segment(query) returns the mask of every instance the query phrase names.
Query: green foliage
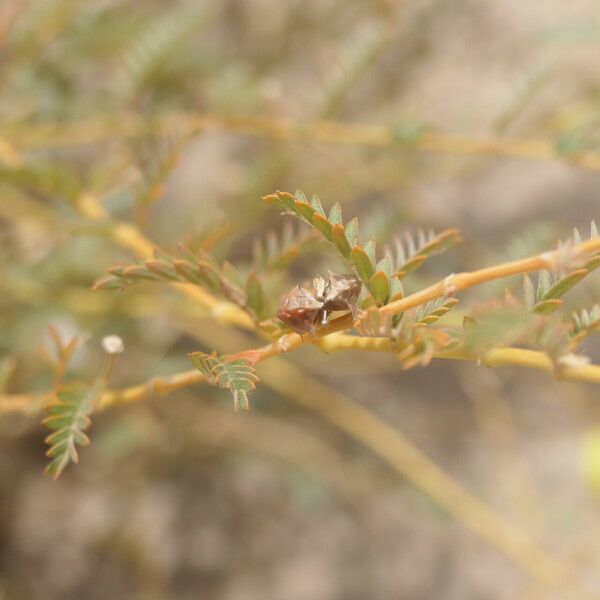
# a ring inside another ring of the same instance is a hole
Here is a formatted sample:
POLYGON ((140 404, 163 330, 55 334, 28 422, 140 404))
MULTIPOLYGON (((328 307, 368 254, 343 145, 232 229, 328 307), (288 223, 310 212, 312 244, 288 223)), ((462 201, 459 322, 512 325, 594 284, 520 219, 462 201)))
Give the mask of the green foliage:
POLYGON ((41 422, 55 432, 46 437, 45 441, 50 447, 46 454, 51 460, 45 469, 56 480, 70 462, 77 463, 78 457, 77 446, 84 446, 90 443, 88 436, 84 433, 90 425, 90 416, 97 400, 102 392, 103 386, 99 384, 88 385, 80 384, 71 384, 60 389, 56 394, 57 398, 55 402, 49 406, 48 411, 49 415, 41 422))
POLYGON ((316 111, 317 115, 328 118, 332 117, 340 108, 346 95, 352 90, 353 85, 360 76, 371 67, 380 55, 388 46, 393 39, 387 24, 383 23, 368 23, 359 28, 350 36, 337 56, 335 67, 324 84, 324 88, 319 96, 316 111))
POLYGON ((516 304, 494 303, 488 306, 481 306, 472 314, 467 322, 465 329, 464 347, 467 352, 477 355, 483 354, 487 349, 496 346, 512 345, 516 343, 525 343, 534 331, 539 329, 545 321, 542 317, 524 309, 516 304))
POLYGON ((265 238, 254 243, 251 264, 239 270, 229 262, 220 263, 208 252, 202 248, 193 253, 187 246, 180 245, 180 257, 173 257, 161 252, 160 257, 141 261, 135 264, 113 267, 95 283, 94 288, 98 290, 122 290, 133 285, 144 282, 187 283, 199 286, 214 294, 231 302, 248 312, 251 317, 263 326, 268 327, 265 321, 271 317, 273 309, 270 296, 265 286, 268 276, 286 268, 297 258, 315 247, 315 234, 296 231, 291 227, 285 227, 279 237, 271 231, 265 238))
POLYGON ((166 135, 157 140, 144 138, 140 140, 134 140, 131 151, 132 157, 138 165, 140 170, 140 177, 136 180, 133 192, 137 222, 143 222, 151 206, 162 198, 166 192, 166 182, 168 178, 178 166, 181 155, 190 139, 190 135, 182 135, 175 131, 170 135, 166 135))
POLYGON ((393 246, 385 248, 384 256, 381 260, 377 260, 376 241, 372 237, 362 246, 359 241, 358 230, 358 222, 356 218, 344 225, 341 208, 338 202, 333 206, 327 215, 318 197, 314 196, 308 201, 303 192, 297 191, 295 195, 285 192, 278 192, 262 198, 280 209, 282 213, 294 216, 315 228, 328 242, 332 243, 342 257, 352 267, 367 289, 376 305, 382 306, 403 296, 403 287, 400 280, 423 263, 428 257, 444 252, 462 239, 460 232, 456 229, 449 229, 438 234, 431 231, 418 230, 416 240, 411 234, 406 234, 404 242, 397 238, 393 246))
POLYGON ((223 356, 219 357, 216 353, 210 354, 197 351, 189 355, 194 366, 205 375, 209 383, 230 391, 232 394, 235 411, 249 408, 248 393, 255 389, 258 378, 251 363, 247 359, 223 356))
POLYGON ((544 315, 527 309, 509 297, 504 303, 496 302, 478 307, 466 320, 465 325, 463 348, 467 353, 479 356, 483 355, 489 348, 515 345, 539 349, 547 353, 554 360, 558 360, 562 356, 572 350, 571 335, 572 326, 570 322, 553 315, 544 315))
POLYGON ((548 271, 544 270, 539 273, 537 287, 534 287, 532 280, 526 273, 524 276, 522 301, 524 305, 531 311, 541 314, 549 314, 561 307, 563 301, 557 297, 563 294, 585 276, 586 271, 578 270, 573 273, 563 281, 563 278, 554 277, 554 283, 552 283, 552 274, 548 271))
MULTIPOLYGON (((529 275, 524 274, 522 301, 525 307, 534 312, 541 314, 548 314, 557 310, 562 304, 561 298, 572 288, 590 273, 600 266, 600 254, 594 254, 583 263, 579 268, 567 269, 567 273, 561 275, 544 270, 538 274, 537 288, 535 287, 529 275)), ((574 229, 573 237, 568 243, 578 245, 582 241, 578 230, 574 229)), ((593 220, 590 227, 590 239, 598 238, 598 232, 595 222, 593 220)), ((565 244, 565 252, 568 252, 569 246, 565 244)))
POLYGON ((416 322, 419 324, 429 325, 436 322, 455 307, 459 301, 455 298, 444 298, 442 297, 428 303, 419 307, 416 312, 416 322))
POLYGON ((67 168, 57 170, 54 166, 41 161, 31 161, 30 163, 17 167, 4 167, 0 164, 0 184, 8 184, 18 189, 43 199, 50 199, 57 196, 68 202, 72 202, 76 197, 79 187, 75 177, 67 168))
MULTIPOLYGON (((303 136, 303 127, 281 127, 269 115, 288 115, 286 100, 277 89, 279 81, 299 81, 298 74, 286 69, 313 23, 292 12, 285 16, 280 39, 262 45, 252 19, 233 20, 230 3, 86 2, 79 0, 34 0, 23 3, 23 12, 0 33, 4 55, 1 99, 4 113, 0 155, 0 225, 1 265, 3 353, 18 355, 18 379, 31 382, 31 390, 43 387, 47 374, 38 375, 23 344, 40 325, 58 316, 86 329, 116 323, 135 339, 142 328, 134 318, 156 309, 146 288, 124 297, 89 294, 89 282, 104 268, 99 261, 121 259, 123 250, 115 248, 114 222, 134 222, 150 239, 171 234, 179 198, 168 196, 170 179, 181 155, 189 149, 201 168, 214 171, 216 180, 192 188, 193 197, 176 216, 184 221, 208 208, 206 219, 228 219, 245 225, 242 234, 228 243, 237 266, 225 261, 225 252, 211 248, 220 231, 174 256, 161 253, 152 259, 114 267, 95 286, 99 289, 121 289, 143 282, 192 284, 245 310, 255 320, 259 334, 284 332, 272 318, 279 293, 325 269, 314 261, 291 269, 293 262, 327 241, 359 278, 366 291, 360 305, 367 314, 356 327, 360 335, 390 338, 403 367, 428 364, 434 354, 456 349, 478 355, 490 347, 511 344, 541 348, 555 358, 600 330, 600 309, 598 305, 570 316, 560 315, 564 296, 600 265, 600 252, 582 261, 569 261, 568 243, 564 245, 565 264, 523 280, 523 308, 506 303, 479 308, 467 316, 465 332, 445 325, 440 319, 458 304, 454 298, 440 298, 394 316, 376 310, 403 296, 407 278, 432 257, 462 241, 458 229, 418 230, 394 238, 400 210, 403 220, 421 211, 410 199, 394 203, 397 187, 418 184, 429 161, 419 161, 416 150, 462 154, 519 154, 509 140, 490 138, 487 151, 475 131, 468 135, 436 133, 418 118, 368 125, 373 115, 397 114, 396 94, 360 115, 359 106, 352 106, 352 123, 320 123, 315 117, 337 115, 359 79, 368 74, 364 94, 376 101, 377 89, 398 89, 384 73, 369 73, 384 50, 402 47, 392 20, 378 18, 369 24, 368 11, 358 10, 362 24, 337 53, 339 69, 328 78, 322 96, 306 85, 315 112, 305 114, 308 138, 337 140, 344 158, 369 159, 366 178, 352 161, 337 182, 319 182, 335 171, 314 151, 301 160, 281 140, 303 136), (278 192, 264 199, 311 227, 285 225, 278 234, 268 230, 254 201, 254 191, 274 189, 275 182, 301 180, 310 172, 311 185, 341 195, 349 192, 367 200, 361 207, 360 236, 358 217, 345 221, 339 202, 326 210, 318 197, 278 192), (194 153, 201 144, 220 152, 207 133, 220 128, 228 130, 227 145, 241 132, 280 140, 267 142, 246 139, 207 165, 194 153), (98 198, 102 209, 93 218, 78 211, 78 201, 84 194, 98 198), (149 213, 152 204, 163 197, 167 212, 149 213), (220 19, 216 35, 202 30, 214 17, 220 19), (218 39, 225 31, 235 34, 222 46, 218 39), (166 214, 168 223, 152 223, 166 214), (381 143, 389 147, 378 156, 381 143)), ((101 391, 97 385, 61 386, 72 347, 58 345, 59 360, 52 364, 60 390, 45 422, 51 429, 48 472, 57 477, 69 462, 77 460, 77 447, 86 444, 90 415, 101 391)), ((248 407, 248 395, 257 381, 252 362, 243 357, 192 353, 192 361, 211 383, 232 392, 235 408, 248 407)), ((593 111, 561 126, 555 138, 557 154, 569 160, 597 148, 598 119, 597 98, 592 98, 593 111)), ((148 355, 148 363, 163 369, 180 358, 178 341, 190 333, 184 326, 180 335, 170 330, 148 355)), ((521 258, 547 247, 548 228, 527 224, 530 247, 517 241, 510 250, 521 258)), ((326 27, 326 48, 335 54, 335 40, 353 11, 341 20, 314 18, 326 27)), ((14 368, 14 361, 1 361, 0 391, 5 389, 14 368)), ((176 194, 190 192, 185 176, 175 182, 176 194)), ((189 228, 205 228, 213 225, 194 221, 189 228)), ((590 238, 598 238, 597 226, 592 221, 590 238)), ((582 239, 575 229, 572 244, 582 239)))
POLYGON ((240 275, 231 264, 219 265, 210 254, 201 249, 195 255, 187 251, 187 258, 175 258, 169 257, 149 259, 133 265, 119 266, 109 269, 108 274, 100 278, 95 284, 94 288, 100 290, 123 289, 142 282, 188 283, 202 287, 213 293, 223 297, 247 311, 257 319, 266 312, 265 296, 259 276, 255 273, 249 273, 245 289, 239 284, 240 275))
POLYGON ((374 306, 368 309, 357 327, 360 334, 367 336, 384 336, 390 338, 398 359, 405 370, 419 365, 426 366, 437 352, 443 352, 457 349, 462 342, 460 333, 449 328, 435 327, 429 327, 450 311, 458 304, 458 300, 451 298, 440 298, 417 308, 409 310, 402 314, 399 320, 387 315, 382 315, 374 306))
POLYGON ((437 234, 432 230, 425 231, 419 228, 416 237, 407 232, 404 237, 404 241, 399 237, 386 250, 386 254, 393 266, 395 276, 401 279, 418 268, 430 257, 444 252, 456 244, 462 242, 462 235, 458 229, 448 229, 437 234))
MULTIPOLYGON (((411 361, 416 360, 419 354, 416 350, 420 348, 422 352, 429 351, 433 348, 437 350, 442 351, 455 346, 459 335, 449 328, 441 327, 431 328, 431 334, 420 331, 435 323, 454 308, 458 304, 458 300, 454 298, 439 298, 413 309, 409 310, 402 314, 400 320, 391 320, 392 326, 388 334, 397 344, 406 346, 412 344, 411 361)), ((427 362, 432 358, 428 357, 427 362)))
POLYGON ((119 61, 121 68, 116 78, 119 94, 129 97, 134 96, 166 72, 170 60, 177 56, 177 51, 181 50, 187 40, 207 19, 204 9, 190 11, 181 11, 161 16, 146 25, 144 32, 132 40, 123 53, 119 61))
POLYGON ((261 239, 255 240, 253 246, 253 256, 252 265, 254 270, 263 273, 284 270, 296 259, 314 248, 317 237, 315 233, 295 229, 290 223, 286 222, 279 237, 275 232, 270 231, 261 239))

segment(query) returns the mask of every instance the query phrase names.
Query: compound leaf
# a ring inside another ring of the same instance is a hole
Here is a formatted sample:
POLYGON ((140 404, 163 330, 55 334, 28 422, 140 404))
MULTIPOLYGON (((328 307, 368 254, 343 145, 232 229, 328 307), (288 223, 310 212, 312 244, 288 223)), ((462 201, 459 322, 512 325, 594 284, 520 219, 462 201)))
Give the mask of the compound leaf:
POLYGON ((89 416, 92 412, 96 402, 103 390, 103 386, 98 383, 93 385, 73 384, 58 391, 56 400, 48 409, 49 414, 42 422, 45 426, 55 431, 44 439, 50 446, 46 454, 51 460, 46 468, 46 473, 50 474, 54 479, 58 478, 70 462, 78 463, 77 446, 83 446, 89 444, 89 439, 84 432, 90 425, 89 416))
POLYGON ((249 408, 248 393, 255 389, 258 378, 251 363, 247 360, 242 358, 234 358, 199 352, 194 352, 189 355, 194 366, 205 375, 209 383, 231 391, 234 403, 234 410, 249 408))

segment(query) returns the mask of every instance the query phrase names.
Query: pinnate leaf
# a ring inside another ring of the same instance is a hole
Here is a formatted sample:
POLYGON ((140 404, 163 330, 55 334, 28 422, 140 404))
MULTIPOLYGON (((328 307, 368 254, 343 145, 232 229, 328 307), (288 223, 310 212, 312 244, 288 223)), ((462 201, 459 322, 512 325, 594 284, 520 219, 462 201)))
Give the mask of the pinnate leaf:
POLYGON ((247 359, 222 356, 200 352, 194 352, 189 355, 194 366, 205 375, 209 383, 230 391, 233 398, 235 411, 249 408, 248 393, 255 389, 258 378, 251 363, 247 359))
POLYGON ((50 446, 46 454, 51 460, 45 469, 56 480, 70 462, 78 463, 78 454, 76 446, 83 446, 89 444, 89 439, 84 432, 90 425, 89 416, 92 412, 97 401, 103 390, 103 384, 97 383, 90 386, 79 384, 73 384, 58 391, 56 401, 48 407, 48 416, 41 422, 54 431, 44 439, 50 446))

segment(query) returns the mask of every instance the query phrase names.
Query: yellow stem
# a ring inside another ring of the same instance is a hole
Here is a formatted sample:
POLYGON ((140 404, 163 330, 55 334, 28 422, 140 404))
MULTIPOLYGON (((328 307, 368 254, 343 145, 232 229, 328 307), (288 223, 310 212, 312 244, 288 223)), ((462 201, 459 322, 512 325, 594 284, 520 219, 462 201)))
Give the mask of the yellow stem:
MULTIPOLYGON (((435 354, 435 358, 463 360, 479 362, 487 367, 516 366, 540 370, 555 376, 560 380, 577 382, 600 383, 600 365, 568 366, 556 367, 548 355, 543 352, 526 349, 510 347, 491 348, 481 357, 466 354, 462 351, 448 351, 435 354)), ((351 350, 378 352, 393 352, 393 346, 389 338, 381 337, 370 337, 354 336, 335 333, 312 343, 328 353, 351 350)))
MULTIPOLYGON (((453 275, 421 291, 380 308, 380 312, 395 314, 417 306, 448 293, 450 288, 456 291, 490 280, 547 267, 560 255, 558 250, 476 271, 453 275)), ((315 335, 301 336, 295 333, 288 334, 282 339, 250 352, 252 362, 261 361, 281 353, 293 350, 307 343, 315 343, 328 353, 345 349, 359 349, 377 351, 390 351, 389 340, 382 338, 369 338, 353 336, 342 336, 336 333, 351 328, 353 323, 349 314, 330 323, 315 335)), ((233 324, 255 331, 257 326, 246 313, 231 303, 220 301, 196 285, 174 283, 175 287, 206 309, 221 322, 233 324)), ((550 360, 544 353, 512 348, 497 348, 485 354, 484 361, 489 367, 510 364, 540 369, 552 373, 553 366, 550 360)), ((124 223, 113 222, 109 231, 112 238, 120 245, 143 257, 153 257, 154 247, 135 226, 124 223)), ((175 377, 175 388, 169 388, 169 378, 160 378, 111 396, 110 392, 102 398, 101 407, 119 401, 135 400, 158 392, 166 386, 164 393, 188 384, 180 385, 180 376, 185 383, 187 378, 180 374, 175 377)), ((599 366, 590 365, 581 367, 565 367, 557 374, 562 380, 600 382, 599 366)), ((92 220, 108 220, 108 214, 94 196, 87 194, 79 198, 78 207, 82 215, 92 220)), ((572 249, 573 256, 580 256, 600 249, 600 237, 582 243, 572 249)), ((23 402, 1 396, 7 403, 0 410, 6 412, 9 406, 19 410, 23 402)), ((443 358, 475 359, 469 356, 446 353, 443 358)), ((186 372, 192 383, 203 379, 195 379, 199 374, 186 372)))
MULTIPOLYGON (((511 276, 544 269, 554 268, 560 261, 564 248, 531 256, 526 258, 489 267, 470 272, 464 272, 451 275, 436 283, 431 286, 411 295, 389 303, 379 309, 382 314, 397 314, 416 307, 443 296, 450 296, 457 292, 486 282, 511 276)), ((572 258, 577 258, 600 250, 600 237, 586 241, 570 248, 572 258)))
MULTIPOLYGON (((548 356, 543 352, 519 348, 508 347, 490 349, 481 357, 467 355, 463 352, 444 352, 433 355, 439 359, 464 360, 478 362, 488 367, 516 366, 540 370, 553 375, 561 380, 575 382, 600 383, 600 365, 590 365, 575 367, 563 366, 557 370, 548 356)), ((102 396, 98 406, 102 409, 118 404, 139 401, 155 396, 162 396, 182 388, 206 381, 204 376, 198 370, 188 370, 174 375, 154 378, 147 382, 118 390, 107 391, 102 396)), ((391 341, 387 338, 354 336, 335 333, 311 342, 322 350, 329 353, 353 350, 390 353, 394 351, 391 341)), ((23 395, 0 395, 0 413, 15 412, 30 412, 40 409, 52 399, 52 394, 23 395)), ((280 354, 282 350, 274 351, 272 345, 268 345, 269 352, 260 349, 241 352, 241 354, 253 355, 253 362, 261 362, 280 354)))
MULTIPOLYGON (((227 115, 178 113, 150 121, 134 114, 125 114, 118 117, 75 122, 67 125, 46 125, 33 128, 15 128, 12 138, 25 146, 33 148, 108 142, 118 137, 135 137, 150 131, 162 134, 175 130, 189 136, 204 130, 216 129, 238 134, 272 139, 282 141, 298 141, 345 145, 361 145, 379 147, 390 147, 398 144, 392 127, 379 125, 348 123, 333 121, 298 122, 283 118, 255 115, 227 115)), ((509 138, 493 136, 474 136, 433 132, 425 132, 408 146, 423 153, 450 154, 504 158, 515 158, 540 161, 560 161, 585 169, 600 170, 600 154, 595 152, 584 152, 568 157, 557 154, 553 142, 540 139, 509 138)))

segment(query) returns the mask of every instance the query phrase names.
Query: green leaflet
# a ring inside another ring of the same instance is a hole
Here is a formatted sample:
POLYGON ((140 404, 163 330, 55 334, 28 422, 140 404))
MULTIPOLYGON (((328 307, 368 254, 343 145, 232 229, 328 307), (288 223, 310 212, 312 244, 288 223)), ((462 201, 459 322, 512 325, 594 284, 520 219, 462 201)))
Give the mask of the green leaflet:
POLYGON ((542 300, 546 300, 550 299, 559 298, 585 277, 588 273, 588 269, 580 269, 575 271, 574 271, 556 281, 545 293, 542 300))
POLYGON ((341 225, 343 224, 342 213, 340 204, 337 201, 330 210, 328 219, 332 224, 337 225, 335 224, 341 225))
POLYGON ((370 238, 367 242, 363 247, 364 251, 367 255, 374 269, 377 262, 376 255, 376 242, 374 238, 370 238))
POLYGON ((363 282, 368 285, 375 271, 374 266, 369 257, 363 248, 356 246, 351 251, 350 257, 358 275, 363 282))
POLYGON ((333 225, 325 216, 318 213, 314 213, 312 217, 312 224, 328 241, 332 242, 333 240, 332 235, 333 225))
POLYGON ((343 258, 348 259, 350 255, 352 248, 342 225, 338 223, 333 226, 332 231, 332 238, 335 245, 343 258))
POLYGON ((451 310, 459 303, 458 299, 454 298, 442 298, 444 297, 431 301, 426 304, 419 307, 416 314, 416 322, 427 325, 434 323, 451 310))
POLYGON ((558 310, 562 304, 562 300, 555 298, 553 299, 551 298, 537 303, 532 309, 532 311, 538 314, 549 314, 558 310))
POLYGON ((118 62, 120 66, 114 78, 114 84, 119 94, 125 98, 132 97, 144 89, 152 86, 158 75, 165 69, 173 55, 203 24, 209 22, 211 15, 204 7, 183 12, 173 11, 150 22, 146 27, 142 34, 133 38, 130 44, 121 55, 118 62))
POLYGON ((347 223, 345 230, 346 236, 350 245, 354 247, 358 244, 358 217, 356 217, 347 223))
POLYGON ((322 206, 320 199, 315 195, 313 195, 310 200, 310 203, 313 208, 316 212, 318 214, 325 218, 326 218, 326 214, 322 206))
POLYGON ((295 212, 310 224, 312 224, 312 218, 315 213, 314 209, 311 205, 304 201, 296 200, 294 203, 295 212))
POLYGON ((382 271, 376 271, 371 277, 369 283, 369 289, 376 301, 378 305, 382 305, 386 303, 390 295, 390 280, 386 274, 382 271))

